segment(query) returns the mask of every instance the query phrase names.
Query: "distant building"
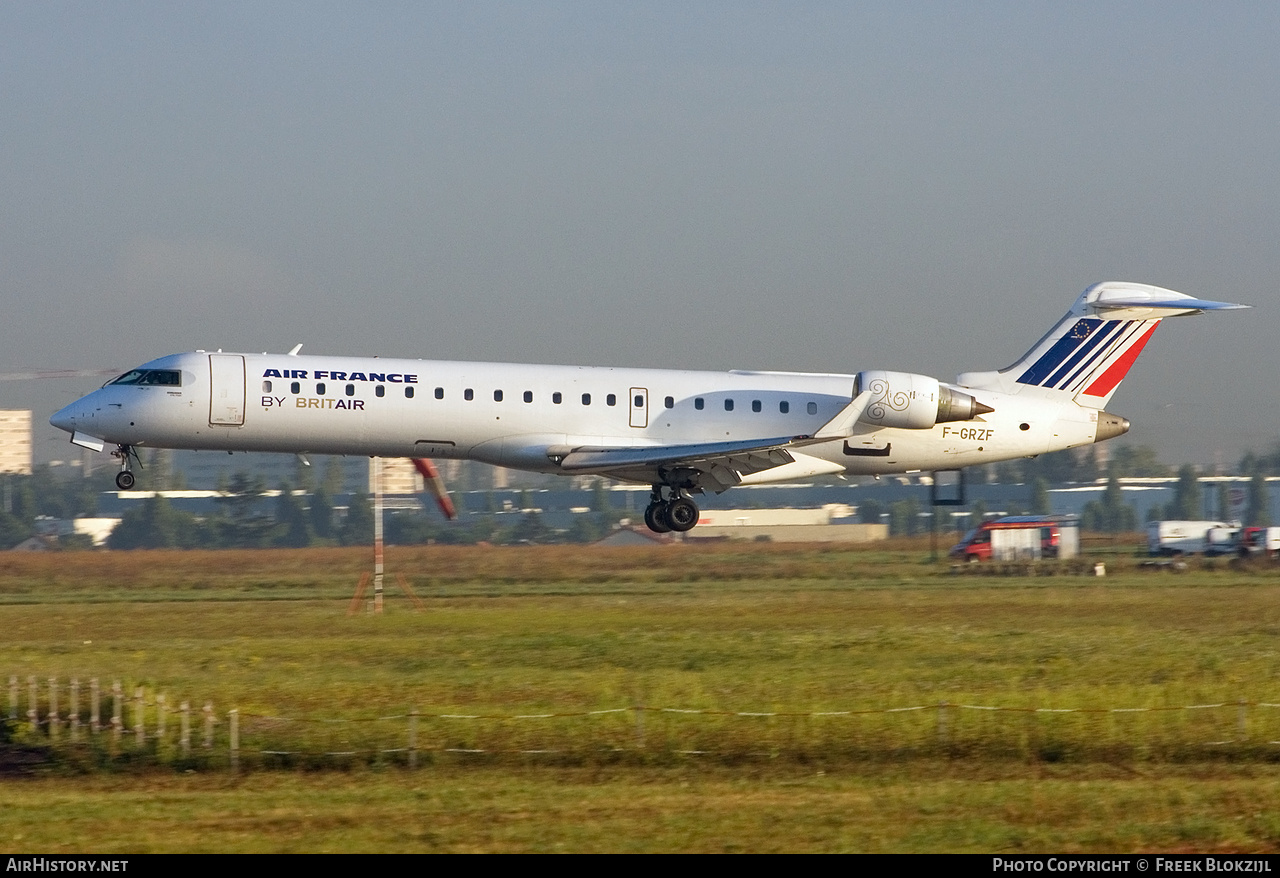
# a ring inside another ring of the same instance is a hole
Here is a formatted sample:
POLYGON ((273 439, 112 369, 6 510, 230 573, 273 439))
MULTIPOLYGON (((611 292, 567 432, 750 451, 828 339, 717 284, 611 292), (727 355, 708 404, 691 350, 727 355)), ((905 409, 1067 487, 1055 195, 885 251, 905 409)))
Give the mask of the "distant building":
MULTIPOLYGON (((383 493, 389 495, 408 495, 415 494, 423 490, 423 480, 410 458, 382 458, 381 463, 383 493)), ((368 493, 374 494, 374 476, 375 460, 371 457, 368 462, 369 472, 368 493)))
POLYGON ((862 543, 888 539, 888 525, 860 523, 854 518, 855 509, 848 504, 832 503, 818 508, 728 509, 703 510, 698 528, 684 536, 687 541, 702 539, 740 539, 785 542, 839 542, 862 543))
POLYGON ((28 475, 32 474, 32 410, 0 410, 0 473, 28 475))

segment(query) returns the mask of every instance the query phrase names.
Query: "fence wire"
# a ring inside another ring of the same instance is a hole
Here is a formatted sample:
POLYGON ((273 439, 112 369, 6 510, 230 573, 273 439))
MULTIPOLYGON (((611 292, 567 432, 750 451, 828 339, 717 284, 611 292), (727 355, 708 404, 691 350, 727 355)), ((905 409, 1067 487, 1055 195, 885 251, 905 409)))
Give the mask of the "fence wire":
POLYGON ((113 681, 111 686, 28 676, 25 683, 11 675, 7 738, 51 745, 97 746, 116 754, 147 754, 159 762, 202 757, 238 767, 243 756, 267 764, 323 760, 393 760, 414 765, 431 756, 570 755, 610 758, 626 754, 817 759, 826 757, 877 758, 923 755, 1028 757, 1051 760, 1108 759, 1183 759, 1212 754, 1271 760, 1280 756, 1280 702, 1246 699, 1176 705, 1043 707, 947 702, 826 710, 736 710, 714 707, 635 705, 594 709, 504 713, 418 710, 356 717, 300 716, 230 710, 220 716, 211 703, 174 702, 162 694, 113 681))

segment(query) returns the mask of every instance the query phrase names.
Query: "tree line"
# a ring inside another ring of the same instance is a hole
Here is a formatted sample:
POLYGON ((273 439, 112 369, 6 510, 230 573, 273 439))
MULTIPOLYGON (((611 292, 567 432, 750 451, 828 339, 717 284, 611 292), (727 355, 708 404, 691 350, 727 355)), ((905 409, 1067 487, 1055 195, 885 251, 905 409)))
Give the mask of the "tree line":
MULTIPOLYGON (((213 513, 198 515, 179 508, 159 492, 127 509, 107 540, 108 549, 165 548, 292 548, 333 545, 370 545, 375 537, 372 497, 360 492, 346 494, 344 506, 334 502, 342 494, 342 470, 333 462, 319 479, 302 472, 301 485, 282 481, 270 497, 264 479, 245 472, 220 480, 213 513)), ((532 511, 529 494, 525 491, 520 511, 502 515, 490 493, 483 508, 470 511, 489 514, 467 515, 463 495, 453 497, 463 521, 448 522, 435 509, 387 510, 384 516, 384 540, 389 544, 471 544, 484 541, 499 544, 569 542, 591 542, 608 534, 625 512, 614 509, 603 479, 589 492, 589 512, 575 515, 572 527, 562 531, 549 527, 540 512, 532 511)), ((30 476, 0 475, 0 549, 9 549, 40 532, 40 521, 99 517, 98 498, 114 489, 114 473, 103 471, 88 476, 41 466, 30 476)), ((179 490, 181 483, 158 468, 142 471, 137 490, 156 491, 179 490)), ((87 534, 60 535, 57 548, 80 549, 93 547, 87 534)))
MULTIPOLYGON (((163 496, 151 497, 125 513, 107 543, 110 548, 250 548, 369 544, 373 538, 373 508, 369 496, 355 492, 344 507, 335 507, 333 498, 343 493, 343 474, 335 457, 319 475, 312 467, 297 467, 292 482, 280 482, 276 496, 267 498, 264 480, 243 472, 221 479, 214 513, 200 516, 179 509, 163 496)), ((1207 508, 1224 521, 1231 504, 1226 483, 1217 485, 1208 498, 1195 467, 1187 463, 1175 469, 1161 462, 1152 447, 1122 444, 1112 447, 1108 462, 1100 468, 1089 449, 1064 451, 992 465, 969 476, 992 483, 1026 485, 1026 500, 1001 510, 1011 514, 1048 514, 1050 484, 1107 482, 1101 498, 1085 505, 1081 518, 1082 529, 1103 532, 1133 531, 1147 520, 1204 519, 1207 508), (1172 500, 1141 509, 1124 499, 1120 479, 1134 477, 1169 477, 1177 474, 1172 500)), ((495 514, 464 516, 465 523, 445 522, 436 512, 393 510, 386 515, 384 539, 390 544, 591 542, 607 534, 623 515, 612 507, 603 479, 590 492, 589 513, 576 515, 568 531, 549 528, 540 513, 531 510, 500 516, 490 496, 486 508, 469 511, 495 514)), ((40 518, 64 520, 98 515, 98 497, 113 490, 113 473, 105 468, 89 475, 42 465, 29 476, 0 474, 0 549, 8 549, 36 534, 40 518)), ((1280 443, 1266 451, 1245 453, 1234 470, 1249 477, 1243 524, 1271 525, 1266 477, 1280 475, 1280 443)), ((912 498, 886 504, 870 498, 859 504, 860 521, 888 522, 893 534, 909 535, 927 530, 926 503, 912 498)), ((138 490, 169 490, 182 488, 181 479, 161 454, 139 473, 138 490)), ((980 499, 969 504, 968 524, 979 525, 989 511, 980 499)), ((90 548, 88 536, 74 535, 59 538, 61 548, 90 548)))

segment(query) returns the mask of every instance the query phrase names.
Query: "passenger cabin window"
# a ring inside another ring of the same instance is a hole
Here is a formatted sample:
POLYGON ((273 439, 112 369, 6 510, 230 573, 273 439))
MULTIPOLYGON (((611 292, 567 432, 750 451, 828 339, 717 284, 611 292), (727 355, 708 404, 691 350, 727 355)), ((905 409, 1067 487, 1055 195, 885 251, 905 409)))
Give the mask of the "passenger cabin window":
POLYGON ((376 397, 381 398, 385 396, 385 386, 381 385, 377 385, 375 389, 375 393, 376 397))
POLYGON ((582 402, 582 405, 587 406, 591 405, 591 395, 588 393, 584 393, 581 398, 582 402))
POLYGON ((752 411, 758 413, 762 411, 762 404, 760 400, 753 400, 751 404, 752 411))
POLYGON ((443 387, 436 387, 434 391, 434 395, 437 400, 442 400, 445 394, 443 387))
POLYGON ((350 397, 355 395, 355 388, 354 384, 347 384, 345 387, 345 395, 350 397))
POLYGON ((262 383, 262 391, 265 393, 272 393, 272 382, 269 380, 264 380, 262 383))
POLYGON ((664 402, 665 408, 670 409, 674 408, 674 398, 671 396, 666 396, 664 402))
POLYGON ((495 390, 493 394, 493 398, 495 402, 501 402, 503 399, 503 390, 495 390))
POLYGON ((415 388, 411 386, 406 386, 404 389, 404 393, 405 397, 410 399, 414 397, 415 393, 415 388))
POLYGON ((733 399, 725 399, 724 403, 724 407, 725 411, 734 411, 734 403, 733 399))
POLYGON ((464 399, 468 401, 473 400, 474 396, 474 392, 472 388, 468 388, 464 390, 464 399))
POLYGON ((291 382, 290 389, 291 393, 296 394, 300 393, 300 382, 291 382))
POLYGON ((562 394, 559 392, 554 392, 552 396, 553 405, 554 404, 558 405, 562 403, 562 394))
POLYGON ((532 391, 525 391, 523 394, 523 401, 526 403, 532 403, 533 399, 533 395, 532 391))
POLYGON ((807 410, 808 414, 813 415, 817 414, 817 410, 818 408, 816 402, 811 401, 807 405, 807 410))
POLYGON ((781 413, 785 414, 789 413, 789 401, 781 401, 779 404, 779 409, 781 413))
POLYGON ((609 406, 615 406, 617 400, 616 395, 611 393, 606 396, 606 404, 609 406))
POLYGON ((181 386, 181 372, 176 370, 132 370, 107 383, 123 385, 162 386, 181 386))
POLYGON ((694 399, 694 406, 696 410, 703 410, 705 405, 705 400, 700 397, 694 399))
POLYGON ((321 396, 325 395, 325 383, 318 383, 316 386, 316 393, 321 396))

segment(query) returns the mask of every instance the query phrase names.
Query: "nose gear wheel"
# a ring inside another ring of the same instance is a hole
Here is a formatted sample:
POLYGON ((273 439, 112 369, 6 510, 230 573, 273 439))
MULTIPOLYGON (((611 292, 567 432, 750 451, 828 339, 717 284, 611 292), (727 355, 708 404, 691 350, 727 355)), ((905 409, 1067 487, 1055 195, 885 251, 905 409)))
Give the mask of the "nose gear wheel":
POLYGON ((131 461, 137 461, 139 469, 143 467, 135 449, 130 445, 118 445, 116 450, 112 452, 112 456, 120 459, 121 470, 115 478, 115 484, 120 491, 130 491, 136 483, 136 478, 132 471, 131 461))

